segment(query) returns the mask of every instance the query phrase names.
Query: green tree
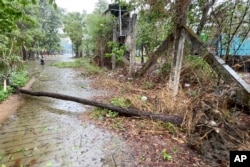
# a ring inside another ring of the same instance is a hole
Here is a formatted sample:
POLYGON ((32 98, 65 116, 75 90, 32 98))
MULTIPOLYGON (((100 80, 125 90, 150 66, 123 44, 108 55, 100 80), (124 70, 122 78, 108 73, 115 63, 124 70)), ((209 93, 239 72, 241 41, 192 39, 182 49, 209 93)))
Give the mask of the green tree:
POLYGON ((95 9, 94 12, 99 12, 97 13, 103 14, 108 8, 108 4, 107 0, 98 0, 95 5, 95 9))
POLYGON ((64 21, 63 19, 64 25, 64 30, 71 40, 73 45, 73 47, 75 54, 76 57, 81 57, 82 55, 82 51, 80 48, 82 44, 84 32, 85 22, 86 13, 85 10, 82 14, 78 12, 67 13, 64 17, 64 21))
POLYGON ((62 28, 63 21, 62 20, 63 18, 62 9, 58 8, 55 8, 49 4, 47 0, 40 0, 39 2, 40 16, 41 14, 39 22, 41 24, 41 28, 45 36, 43 40, 41 42, 40 40, 39 46, 44 49, 49 53, 47 54, 52 54, 56 53, 61 50, 60 45, 60 39, 59 32, 59 28, 62 28))
MULTIPOLYGON (((44 40, 44 32, 41 26, 40 21, 44 19, 40 14, 38 3, 38 1, 34 0, 0 0, 0 16, 1 14, 0 24, 0 80, 5 79, 11 75, 14 71, 18 70, 22 63, 21 55, 25 61, 28 55, 32 55, 35 50, 34 48, 38 41, 44 40)), ((54 6, 53 11, 56 6, 54 0, 43 0, 48 4, 53 4, 54 6)), ((58 41, 55 41, 54 44, 59 43, 58 41)))
MULTIPOLYGON (((86 28, 85 32, 87 37, 83 40, 88 40, 85 42, 88 42, 89 46, 89 50, 93 51, 94 59, 102 66, 106 65, 105 64, 105 52, 108 52, 108 45, 107 45, 109 41, 112 41, 112 31, 113 17, 109 15, 104 15, 98 11, 100 11, 100 9, 96 8, 96 10, 92 13, 87 16, 86 21, 86 28)), ((110 61, 106 61, 109 63, 110 65, 110 61)))

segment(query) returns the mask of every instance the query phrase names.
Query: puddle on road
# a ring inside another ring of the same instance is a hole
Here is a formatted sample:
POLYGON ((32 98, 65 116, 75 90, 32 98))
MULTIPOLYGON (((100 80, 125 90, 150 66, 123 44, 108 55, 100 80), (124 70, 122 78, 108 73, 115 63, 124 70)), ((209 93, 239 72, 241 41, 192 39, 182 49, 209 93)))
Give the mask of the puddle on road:
MULTIPOLYGON (((27 96, 27 103, 0 128, 0 165, 13 166, 28 166, 49 167, 62 166, 83 167, 114 166, 118 165, 123 166, 135 166, 129 153, 121 139, 109 133, 103 131, 90 124, 83 123, 77 118, 81 113, 86 112, 86 106, 77 103, 44 97, 39 98, 35 97, 27 96)), ((93 90, 88 87, 89 81, 76 77, 77 73, 72 69, 61 69, 47 65, 43 70, 38 81, 31 87, 35 91, 48 91, 70 95, 85 98, 89 98, 94 96, 103 94, 103 91, 93 90), (86 85, 83 87, 78 85, 86 85)), ((56 60, 56 57, 50 60, 56 60)))

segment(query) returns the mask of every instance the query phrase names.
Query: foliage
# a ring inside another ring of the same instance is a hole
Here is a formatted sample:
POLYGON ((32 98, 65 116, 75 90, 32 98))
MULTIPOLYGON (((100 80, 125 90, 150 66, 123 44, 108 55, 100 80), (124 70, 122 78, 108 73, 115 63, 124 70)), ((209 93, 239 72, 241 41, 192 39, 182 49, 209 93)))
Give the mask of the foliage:
POLYGON ((190 55, 187 55, 184 59, 182 70, 181 74, 183 78, 187 78, 184 80, 188 83, 199 83, 197 84, 206 83, 210 83, 215 78, 215 74, 213 69, 206 63, 202 57, 190 55))
POLYGON ((0 13, 1 17, 0 22, 0 70, 1 68, 0 76, 5 78, 11 75, 11 73, 18 71, 22 66, 23 60, 30 59, 34 59, 35 52, 39 52, 42 48, 51 51, 58 51, 60 46, 59 41, 60 41, 57 30, 60 25, 60 18, 55 16, 60 12, 54 8, 50 4, 55 5, 54 0, 39 0, 39 2, 34 0, 33 1, 27 0, 16 0, 14 1, 0 0, 0 13))
POLYGON ((109 15, 104 15, 98 12, 94 12, 94 13, 88 15, 86 19, 86 37, 85 37, 83 42, 84 42, 86 48, 85 49, 89 54, 91 50, 92 51, 93 51, 92 55, 100 56, 100 53, 105 50, 108 47, 106 43, 112 39, 112 31, 113 17, 109 15))
POLYGON ((160 65, 159 70, 160 74, 164 77, 163 78, 165 78, 165 76, 169 74, 171 69, 171 65, 170 62, 166 61, 168 62, 166 62, 161 65, 160 65))
MULTIPOLYGON (((225 54, 227 59, 230 52, 231 46, 235 37, 239 37, 243 40, 242 41, 246 39, 247 38, 250 31, 250 27, 247 23, 249 22, 250 14, 250 0, 241 0, 237 1, 233 1, 228 3, 223 3, 217 6, 213 13, 212 21, 214 22, 214 26, 215 32, 213 32, 215 37, 216 37, 217 42, 221 43, 226 52, 225 54)), ((240 46, 239 44, 238 48, 235 48, 236 52, 239 48, 240 46)))
POLYGON ((72 13, 67 13, 64 17, 64 21, 63 19, 64 25, 64 30, 67 34, 71 40, 73 45, 74 52, 76 53, 76 57, 81 57, 82 55, 81 56, 80 46, 82 45, 82 41, 84 36, 84 32, 85 22, 86 12, 83 12, 82 14, 78 12, 70 12, 72 13))
POLYGON ((83 66, 85 71, 84 72, 85 75, 91 75, 100 74, 102 73, 104 69, 102 69, 93 63, 93 61, 91 64, 91 60, 87 58, 83 58, 83 66))
POLYGON ((22 67, 22 62, 21 58, 13 53, 14 51, 14 46, 16 43, 16 41, 11 41, 12 39, 3 35, 0 35, 0 71, 0 77, 4 77, 5 78, 9 77, 11 73, 17 70, 21 67, 22 67))
POLYGON ((168 161, 172 160, 172 156, 168 153, 166 149, 165 148, 162 152, 163 159, 168 161))
POLYGON ((110 40, 107 44, 109 45, 107 46, 111 48, 111 53, 107 53, 104 55, 108 58, 111 58, 113 56, 117 57, 116 58, 117 63, 120 63, 121 62, 123 57, 125 53, 125 46, 120 46, 119 43, 111 41, 110 40))
POLYGON ((98 119, 109 118, 114 118, 118 116, 118 113, 116 112, 110 111, 112 110, 104 109, 96 108, 93 112, 92 110, 91 117, 94 118, 98 119))
POLYGON ((10 95, 12 90, 8 85, 7 90, 8 91, 4 91, 3 87, 1 85, 0 88, 0 102, 1 102, 7 99, 9 95, 10 95))
MULTIPOLYGON (((25 84, 28 80, 28 76, 26 72, 24 71, 19 71, 21 72, 16 72, 12 73, 9 79, 11 82, 11 84, 17 87, 21 87, 25 85, 25 84)), ((3 86, 0 85, 0 102, 8 98, 8 97, 13 91, 13 89, 9 86, 7 86, 7 91, 4 91, 3 86)))
POLYGON ((27 72, 23 70, 23 71, 16 72, 12 73, 11 78, 10 76, 10 80, 12 84, 13 85, 17 87, 21 87, 25 85, 27 82, 29 78, 28 79, 28 75, 27 72))
POLYGON ((143 87, 145 88, 143 89, 152 89, 154 87, 154 83, 148 81, 146 82, 145 82, 143 87))
POLYGON ((39 0, 39 8, 38 19, 37 19, 41 27, 44 37, 37 45, 38 46, 47 51, 51 54, 53 54, 60 51, 61 50, 60 43, 59 28, 62 28, 62 19, 63 15, 62 13, 62 9, 53 7, 49 4, 47 0, 39 0))
POLYGON ((111 104, 115 105, 113 106, 124 107, 130 107, 131 105, 131 101, 129 99, 125 98, 112 98, 111 100, 111 104))
POLYGON ((93 11, 101 14, 103 14, 108 8, 108 4, 107 0, 98 0, 95 5, 95 10, 93 11))
POLYGON ((157 15, 154 15, 151 10, 147 9, 145 9, 140 11, 140 16, 138 20, 137 31, 137 37, 136 42, 138 47, 142 47, 145 48, 146 54, 147 55, 148 55, 153 52, 168 35, 171 32, 172 28, 171 18, 168 17, 162 18, 157 15))

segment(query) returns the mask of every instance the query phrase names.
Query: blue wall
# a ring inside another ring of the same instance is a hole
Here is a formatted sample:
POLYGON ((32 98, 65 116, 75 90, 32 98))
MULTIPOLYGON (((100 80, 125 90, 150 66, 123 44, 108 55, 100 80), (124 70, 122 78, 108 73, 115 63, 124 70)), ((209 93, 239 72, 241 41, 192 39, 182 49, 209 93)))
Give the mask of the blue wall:
MULTIPOLYGON (((229 52, 230 55, 239 56, 250 56, 250 38, 248 38, 243 41, 238 37, 234 37, 232 41, 231 46, 229 52)), ((218 48, 217 46, 218 51, 218 55, 220 56, 224 56, 226 53, 226 45, 222 45, 222 49, 221 50, 221 45, 222 44, 218 43, 218 48)), ((223 42, 223 39, 222 40, 223 42)))

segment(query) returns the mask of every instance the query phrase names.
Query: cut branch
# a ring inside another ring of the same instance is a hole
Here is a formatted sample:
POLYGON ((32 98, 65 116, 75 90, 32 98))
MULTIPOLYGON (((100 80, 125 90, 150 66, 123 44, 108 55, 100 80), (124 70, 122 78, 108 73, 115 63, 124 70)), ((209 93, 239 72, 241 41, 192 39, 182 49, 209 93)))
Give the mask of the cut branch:
POLYGON ((46 92, 36 92, 28 90, 22 89, 18 89, 20 93, 21 93, 34 96, 43 96, 48 97, 65 100, 71 101, 79 103, 86 105, 88 105, 110 110, 115 111, 122 115, 130 116, 134 116, 150 118, 150 119, 158 121, 169 122, 176 125, 180 126, 182 123, 183 119, 178 116, 169 116, 161 114, 154 114, 151 112, 147 112, 135 109, 118 107, 112 105, 94 101, 92 100, 85 99, 72 96, 65 95, 56 93, 46 92))

